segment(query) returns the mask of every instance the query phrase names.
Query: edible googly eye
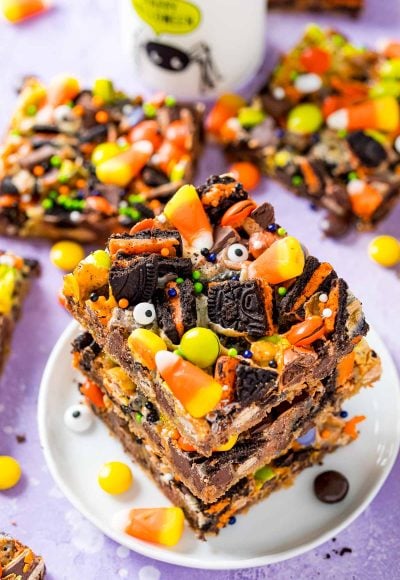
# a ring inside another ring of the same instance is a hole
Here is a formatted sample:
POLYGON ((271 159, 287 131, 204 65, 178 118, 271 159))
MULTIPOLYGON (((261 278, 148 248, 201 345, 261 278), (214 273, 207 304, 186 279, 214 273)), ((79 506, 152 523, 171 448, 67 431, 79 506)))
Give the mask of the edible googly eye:
POLYGON ((73 115, 70 107, 66 105, 60 105, 54 109, 54 116, 55 120, 59 123, 66 122, 73 120, 73 115))
POLYGON ((230 246, 227 251, 227 257, 230 261, 239 263, 242 262, 246 261, 248 258, 248 251, 247 249, 244 245, 237 243, 230 246))
POLYGON ((92 424, 93 420, 93 416, 90 410, 86 405, 78 404, 70 407, 65 411, 64 418, 64 422, 67 427, 71 430, 78 433, 83 432, 89 429, 92 424))
POLYGON ((136 305, 133 311, 133 315, 136 322, 141 325, 149 325, 155 320, 156 316, 155 309, 153 304, 147 302, 143 302, 136 305))

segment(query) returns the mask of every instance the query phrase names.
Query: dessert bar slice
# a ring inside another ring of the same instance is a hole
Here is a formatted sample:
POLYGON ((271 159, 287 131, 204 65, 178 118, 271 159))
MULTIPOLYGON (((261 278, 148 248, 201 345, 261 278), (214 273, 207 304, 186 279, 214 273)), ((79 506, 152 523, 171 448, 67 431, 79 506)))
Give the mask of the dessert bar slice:
POLYGON ((111 236, 106 251, 97 251, 65 277, 64 290, 67 307, 107 354, 112 357, 180 432, 187 442, 203 455, 210 455, 214 449, 261 422, 275 405, 293 400, 306 383, 311 388, 330 375, 368 330, 360 303, 330 265, 310 255, 297 240, 276 222, 273 209, 267 202, 257 206, 240 184, 228 176, 213 176, 202 187, 184 186, 174 195, 158 218, 138 224, 129 234, 111 236))
POLYGON ((42 558, 34 553, 30 548, 3 532, 0 535, 0 578, 3 580, 42 580, 45 576, 46 571, 44 562, 42 558))
POLYGON ((19 317, 24 297, 29 288, 31 278, 39 274, 39 263, 34 259, 25 259, 18 256, 11 252, 0 251, 0 370, 2 367, 7 353, 9 349, 12 334, 14 326, 19 317))
POLYGON ((7 135, 0 149, 0 233, 25 237, 72 238, 81 241, 105 240, 111 232, 127 230, 140 219, 152 217, 161 210, 161 200, 171 195, 182 184, 192 179, 202 140, 202 105, 177 103, 173 97, 161 96, 145 103, 141 97, 131 97, 114 89, 110 80, 98 78, 92 89, 82 88, 76 79, 63 76, 53 79, 47 87, 34 77, 25 79, 7 135))
POLYGON ((74 366, 82 372, 90 383, 83 386, 82 393, 92 392, 96 385, 100 388, 100 396, 88 400, 93 405, 103 400, 99 410, 112 412, 125 422, 134 439, 138 438, 164 458, 164 462, 169 465, 169 470, 197 497, 207 503, 214 502, 241 479, 286 452, 296 438, 308 431, 312 422, 320 422, 329 414, 338 410, 344 399, 356 394, 362 386, 371 386, 380 374, 380 362, 364 340, 357 345, 353 370, 349 376, 344 377, 339 372, 315 385, 305 385, 295 399, 274 407, 263 421, 248 431, 232 438, 228 444, 216 449, 209 459, 202 457, 186 442, 175 427, 166 420, 157 404, 153 404, 142 392, 139 385, 134 385, 125 372, 103 353, 87 332, 79 337, 73 343, 74 366))

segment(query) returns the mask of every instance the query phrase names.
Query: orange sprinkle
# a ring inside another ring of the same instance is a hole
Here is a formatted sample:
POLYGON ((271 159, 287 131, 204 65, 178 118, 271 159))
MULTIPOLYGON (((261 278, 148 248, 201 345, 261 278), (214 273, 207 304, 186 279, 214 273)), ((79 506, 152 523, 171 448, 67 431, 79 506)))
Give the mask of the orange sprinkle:
POLYGON ((325 439, 329 439, 329 438, 331 434, 331 433, 328 429, 324 429, 321 433, 321 435, 320 433, 321 438, 325 439))
POLYGON ((76 183, 77 188, 81 189, 85 187, 86 185, 86 180, 81 178, 82 179, 78 179, 76 183))
POLYGON ((84 112, 84 109, 82 105, 77 105, 73 107, 72 111, 74 115, 79 116, 83 116, 84 112))
POLYGON ((39 165, 35 166, 34 167, 32 171, 33 173, 36 177, 39 177, 43 175, 45 171, 43 167, 39 165))
POLYGON ((345 434, 351 437, 352 439, 356 439, 358 435, 357 428, 357 424, 365 420, 367 418, 364 416, 356 416, 354 417, 348 421, 346 423, 343 430, 345 434))
POLYGON ((81 151, 85 154, 90 155, 93 150, 93 144, 89 143, 83 143, 80 147, 81 151))
POLYGON ((70 192, 70 188, 66 185, 60 185, 59 188, 59 193, 62 195, 66 195, 70 192))
POLYGON ((119 300, 118 305, 120 308, 124 309, 128 307, 129 305, 129 301, 125 298, 123 298, 119 300))
POLYGON ((108 122, 109 116, 107 112, 102 110, 101 110, 96 113, 95 118, 97 122, 103 124, 108 122))
POLYGON ((104 104, 104 100, 99 96, 98 95, 94 95, 92 98, 92 102, 94 106, 99 107, 100 107, 104 104))
POLYGON ((165 257, 169 256, 170 252, 171 251, 167 248, 162 248, 160 254, 161 252, 161 255, 165 257))

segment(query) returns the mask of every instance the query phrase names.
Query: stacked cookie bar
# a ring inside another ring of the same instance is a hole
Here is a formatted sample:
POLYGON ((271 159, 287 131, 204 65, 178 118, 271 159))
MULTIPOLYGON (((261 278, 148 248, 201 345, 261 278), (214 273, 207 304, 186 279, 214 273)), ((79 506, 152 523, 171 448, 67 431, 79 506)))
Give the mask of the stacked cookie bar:
POLYGON ((106 251, 98 250, 80 263, 73 273, 66 276, 63 289, 68 309, 86 330, 73 343, 73 363, 86 376, 81 388, 95 411, 113 431, 133 458, 143 465, 167 496, 184 510, 190 524, 200 536, 220 531, 239 512, 278 488, 290 484, 301 469, 321 461, 323 455, 357 438, 357 424, 362 417, 346 419, 340 415, 342 402, 380 377, 379 359, 364 339, 368 329, 360 303, 330 265, 308 254, 297 239, 276 222, 273 208, 267 203, 258 206, 231 176, 212 176, 202 187, 184 186, 168 202, 159 217, 138 223, 129 233, 110 236, 106 251))
POLYGON ((203 105, 177 103, 172 96, 158 95, 145 103, 141 97, 132 97, 116 90, 109 79, 97 79, 91 89, 82 88, 76 78, 61 76, 55 78, 46 86, 36 78, 27 78, 23 83, 8 133, 0 149, 0 234, 28 237, 69 238, 84 241, 106 240, 112 232, 127 231, 135 223, 146 217, 152 217, 161 210, 162 200, 173 194, 179 186, 191 180, 201 146, 203 105))

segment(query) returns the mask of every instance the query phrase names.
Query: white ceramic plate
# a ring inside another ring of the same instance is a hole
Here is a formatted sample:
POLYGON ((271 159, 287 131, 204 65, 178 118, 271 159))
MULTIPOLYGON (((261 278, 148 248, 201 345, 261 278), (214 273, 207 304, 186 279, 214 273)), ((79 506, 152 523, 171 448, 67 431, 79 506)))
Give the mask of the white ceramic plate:
POLYGON ((41 384, 38 413, 40 436, 48 466, 59 487, 75 507, 109 537, 135 551, 152 558, 173 564, 208 569, 231 569, 257 566, 277 562, 300 554, 324 542, 350 524, 369 504, 382 486, 396 458, 400 439, 400 414, 399 379, 390 355, 380 338, 372 331, 369 336, 370 345, 382 356, 384 372, 381 380, 374 389, 363 391, 344 406, 352 414, 364 414, 368 419, 360 425, 361 435, 356 442, 328 457, 322 467, 309 468, 301 474, 292 488, 278 492, 237 518, 237 523, 224 529, 219 537, 203 542, 196 539, 190 529, 186 529, 182 541, 173 549, 151 545, 126 535, 115 523, 121 513, 126 513, 132 507, 152 507, 169 505, 166 499, 152 482, 134 465, 135 485, 122 497, 106 495, 97 485, 97 473, 104 462, 112 460, 129 461, 117 440, 110 437, 105 427, 98 421, 84 434, 76 434, 68 430, 63 421, 63 415, 66 408, 80 399, 75 383, 79 375, 70 366, 70 342, 78 333, 78 324, 72 323, 61 336, 48 361, 41 384), (327 469, 335 469, 345 474, 350 483, 350 490, 344 501, 335 505, 322 504, 313 495, 313 480, 318 473, 327 469))

